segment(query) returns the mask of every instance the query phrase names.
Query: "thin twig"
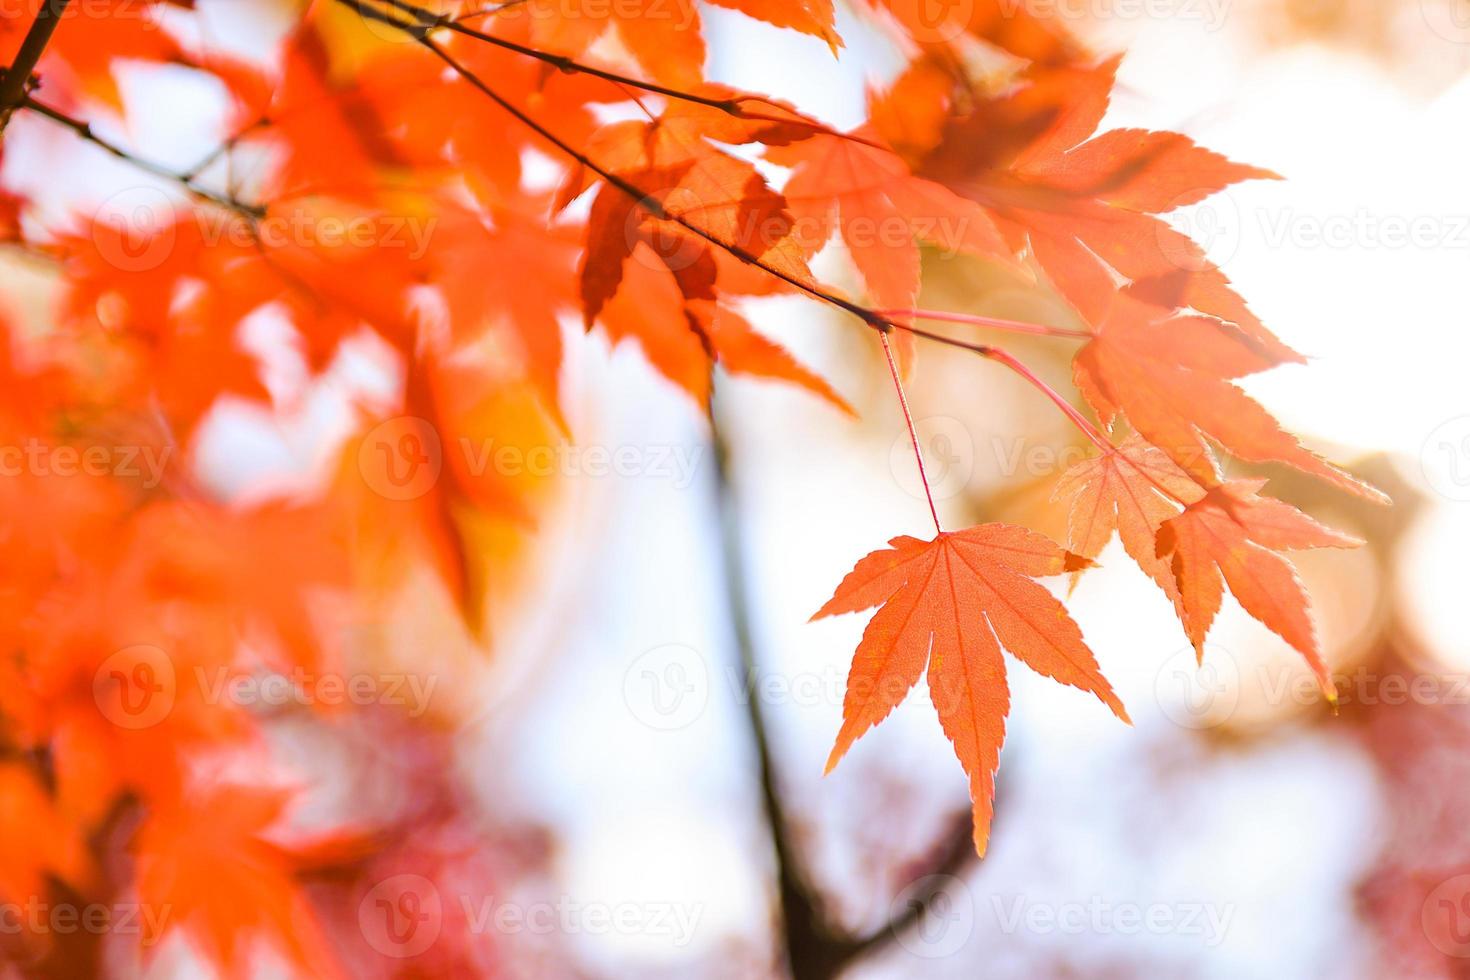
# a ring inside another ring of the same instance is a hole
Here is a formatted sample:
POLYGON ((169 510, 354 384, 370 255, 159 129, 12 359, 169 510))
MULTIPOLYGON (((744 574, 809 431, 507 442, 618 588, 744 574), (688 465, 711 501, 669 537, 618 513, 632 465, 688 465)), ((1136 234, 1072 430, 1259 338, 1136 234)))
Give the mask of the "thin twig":
POLYGON ((232 211, 249 220, 258 221, 266 215, 265 206, 243 202, 230 195, 222 194, 199 184, 193 174, 174 170, 166 166, 137 156, 107 139, 96 134, 89 123, 74 118, 29 96, 24 96, 18 108, 32 111, 70 130, 83 140, 136 168, 158 177, 178 183, 195 196, 232 211))
MULTIPOLYGON (((414 18, 414 25, 383 18, 357 0, 338 0, 362 15, 401 27, 412 26, 423 38, 429 30, 444 29, 540 61, 566 73, 576 73, 598 78, 623 87, 639 89, 674 100, 707 107, 741 119, 778 123, 798 122, 820 134, 881 149, 889 148, 866 137, 834 130, 817 120, 792 111, 790 118, 750 110, 745 107, 746 97, 717 98, 694 93, 600 68, 466 26, 463 17, 453 18, 436 13, 406 0, 378 0, 414 18)), ((497 11, 479 11, 483 14, 497 11)))

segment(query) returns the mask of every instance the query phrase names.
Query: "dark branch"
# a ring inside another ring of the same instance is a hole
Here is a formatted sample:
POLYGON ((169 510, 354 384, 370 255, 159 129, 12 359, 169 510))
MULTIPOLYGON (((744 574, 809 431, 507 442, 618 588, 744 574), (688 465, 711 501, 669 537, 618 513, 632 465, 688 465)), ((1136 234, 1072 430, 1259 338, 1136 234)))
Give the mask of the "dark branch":
POLYGON ((711 424, 716 470, 716 499, 724 573, 724 592, 740 663, 747 723, 757 759, 762 807, 776 865, 782 936, 793 977, 804 978, 823 973, 816 964, 826 962, 842 942, 825 928, 819 905, 799 867, 800 862, 790 837, 791 829, 783 801, 760 696, 759 676, 751 631, 739 519, 731 481, 728 450, 712 410, 711 424))
POLYGON ((69 0, 44 0, 14 59, 0 78, 0 133, 4 129, 15 109, 19 108, 29 92, 32 74, 60 22, 69 0))
POLYGON ((855 961, 878 950, 918 924, 951 878, 960 874, 975 860, 971 817, 968 811, 958 814, 917 877, 925 883, 892 918, 867 935, 856 937, 843 934, 826 919, 820 898, 804 875, 781 791, 780 779, 770 746, 769 731, 760 697, 759 671, 751 629, 739 516, 730 466, 729 450, 712 406, 711 425, 716 465, 716 500, 728 614, 740 662, 747 723, 756 757, 762 808, 775 860, 781 917, 780 932, 792 976, 798 980, 830 980, 855 961))

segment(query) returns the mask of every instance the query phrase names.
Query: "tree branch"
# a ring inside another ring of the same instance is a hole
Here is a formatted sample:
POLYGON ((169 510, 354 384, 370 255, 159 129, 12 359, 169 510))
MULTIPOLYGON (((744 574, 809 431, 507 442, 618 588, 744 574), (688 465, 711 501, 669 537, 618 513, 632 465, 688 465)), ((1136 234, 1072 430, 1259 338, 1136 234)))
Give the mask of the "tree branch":
POLYGON ((780 934, 794 980, 830 980, 855 961, 874 952, 915 926, 932 906, 949 878, 959 876, 975 859, 970 811, 961 812, 916 877, 925 883, 898 912, 871 933, 857 937, 842 934, 826 920, 821 900, 804 874, 781 790, 781 781, 770 745, 769 730, 760 698, 759 670, 750 622, 741 530, 728 446, 712 406, 711 426, 715 463, 715 493, 727 612, 738 654, 746 710, 745 717, 757 763, 761 804, 775 860, 781 921, 780 934))
POLYGON ((790 825, 784 806, 760 696, 759 672, 751 634, 744 564, 742 557, 743 544, 729 466, 729 450, 711 410, 711 428, 715 462, 715 493, 724 571, 724 593, 739 660, 748 729, 756 757, 762 808, 775 859, 782 937, 793 975, 802 978, 814 975, 806 964, 825 961, 823 950, 831 944, 816 900, 799 867, 799 860, 790 837, 790 825))
POLYGON ((69 0, 44 0, 14 59, 0 78, 0 133, 3 131, 15 109, 21 106, 28 93, 32 74, 59 24, 69 0))

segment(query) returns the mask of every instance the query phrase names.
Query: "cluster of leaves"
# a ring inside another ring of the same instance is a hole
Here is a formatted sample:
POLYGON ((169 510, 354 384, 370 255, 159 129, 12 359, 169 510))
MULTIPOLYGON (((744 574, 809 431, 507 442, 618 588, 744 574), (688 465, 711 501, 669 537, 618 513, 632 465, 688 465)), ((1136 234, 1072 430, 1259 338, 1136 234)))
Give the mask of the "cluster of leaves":
MULTIPOLYGON (((970 252, 1066 299, 1076 314, 1072 328, 1009 324, 1076 343, 1075 385, 1102 427, 1047 390, 1099 449, 1057 487, 1072 510, 1066 549, 1026 529, 994 524, 894 541, 861 561, 818 615, 878 608, 856 652, 833 763, 928 671, 928 688, 973 789, 976 846, 984 850, 1008 700, 1002 651, 1126 714, 1062 604, 1032 579, 1086 569, 1116 529, 1129 553, 1174 602, 1189 637, 1199 648, 1228 586, 1244 607, 1307 656, 1332 696, 1302 589, 1283 550, 1353 544, 1245 481, 1222 481, 1214 453, 1296 467, 1359 495, 1377 493, 1303 448, 1233 381, 1300 358, 1258 320, 1200 249, 1158 216, 1240 180, 1273 175, 1223 159, 1175 133, 1099 129, 1118 63, 1093 56, 1056 24, 994 0, 934 11, 900 0, 868 0, 862 10, 910 59, 897 80, 871 96, 867 123, 843 133, 775 99, 704 81, 705 48, 694 0, 525 0, 487 7, 421 6, 407 0, 317 0, 298 11, 262 59, 215 51, 188 0, 98 0, 60 24, 10 117, 6 140, 115 156, 172 191, 173 210, 146 227, 118 223, 79 187, 42 201, 46 181, 7 167, 0 236, 59 270, 57 327, 37 335, 6 327, 0 444, 141 447, 175 458, 162 482, 30 472, 4 478, 6 561, 0 784, 7 822, 46 829, 6 862, 0 890, 34 895, 48 877, 81 891, 98 886, 100 840, 133 856, 128 888, 179 911, 169 921, 224 968, 238 962, 236 929, 258 933, 306 973, 332 958, 308 928, 300 852, 272 842, 287 797, 265 774, 212 784, 224 765, 263 758, 260 718, 196 700, 185 683, 166 719, 132 731, 109 722, 104 706, 141 680, 158 649, 177 670, 330 665, 348 655, 327 640, 333 602, 361 612, 427 562, 469 631, 479 631, 486 602, 486 517, 515 527, 536 511, 535 482, 472 471, 446 453, 438 481, 409 500, 374 492, 357 465, 366 432, 399 415, 422 420, 447 443, 469 433, 534 444, 564 433, 559 382, 566 318, 640 349, 656 371, 705 407, 715 368, 794 383, 850 412, 833 388, 741 316, 743 299, 787 292, 839 310, 882 344, 900 391, 914 369, 916 338, 961 347, 1031 376, 1002 349, 917 326, 922 244, 970 252), (354 435, 340 443, 313 499, 226 498, 195 479, 211 413, 227 398, 284 413, 364 341, 389 351, 397 375, 393 397, 354 395, 354 435), (122 62, 167 65, 223 92, 219 151, 181 172, 98 134, 130 119, 116 74, 122 62), (296 371, 284 381, 247 337, 262 317, 288 328, 296 371), (848 246, 861 292, 818 281, 809 263, 835 236, 848 246), (332 221, 381 230, 368 240, 266 232, 332 221), (432 230, 419 250, 388 239, 407 222, 432 230)), ((721 5, 841 48, 831 0, 717 0, 721 5)), ((0 21, 0 61, 13 65, 31 30, 30 16, 0 21)), ((284 11, 261 0, 261 32, 284 11)))

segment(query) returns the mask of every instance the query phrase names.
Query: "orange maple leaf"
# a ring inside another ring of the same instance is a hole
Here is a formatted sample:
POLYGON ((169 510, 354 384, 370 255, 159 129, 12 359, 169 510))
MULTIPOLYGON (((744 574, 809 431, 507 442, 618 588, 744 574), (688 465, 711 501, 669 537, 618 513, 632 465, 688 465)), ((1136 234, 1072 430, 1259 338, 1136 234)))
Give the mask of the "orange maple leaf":
POLYGON ((860 560, 813 619, 878 607, 855 653, 843 705, 844 720, 827 764, 829 773, 858 737, 885 718, 917 682, 927 663, 930 695, 945 732, 969 778, 974 817, 974 840, 978 853, 985 853, 993 810, 994 780, 1010 702, 1001 647, 1044 676, 1093 693, 1125 723, 1129 718, 1062 604, 1032 578, 1074 570, 1088 563, 1043 536, 1014 525, 986 524, 955 532, 943 532, 930 542, 902 536, 860 560))
POLYGON ((1112 451, 1080 461, 1065 472, 1054 490, 1053 500, 1070 499, 1067 549, 1087 559, 1096 559, 1116 531, 1129 556, 1176 602, 1178 595, 1174 577, 1167 562, 1156 555, 1156 535, 1160 525, 1180 512, 1180 501, 1193 502, 1206 492, 1164 453, 1134 433, 1112 451))
POLYGON ((180 930, 229 977, 248 977, 251 960, 245 950, 252 941, 265 940, 306 976, 333 977, 344 975, 331 953, 301 886, 295 879, 296 862, 291 852, 269 836, 281 825, 288 797, 284 791, 226 784, 195 793, 184 803, 155 809, 138 834, 134 846, 137 857, 137 890, 139 901, 152 915, 144 921, 146 946, 180 930))
POLYGON ((920 280, 920 240, 951 251, 963 251, 1013 265, 1013 255, 984 208, 937 183, 912 175, 903 160, 887 148, 868 142, 874 135, 860 131, 851 138, 821 134, 796 144, 767 151, 767 160, 795 169, 783 188, 786 203, 798 227, 798 240, 808 255, 820 249, 836 230, 846 245, 876 305, 890 310, 915 306, 920 280))
POLYGON ((1323 526, 1285 502, 1258 496, 1265 479, 1230 481, 1214 488, 1175 517, 1161 524, 1157 540, 1157 555, 1168 560, 1177 585, 1181 615, 1188 636, 1202 659, 1204 639, 1220 605, 1226 583, 1244 609, 1302 653, 1312 668, 1327 698, 1335 703, 1335 686, 1321 655, 1307 595, 1291 563, 1277 551, 1325 547, 1348 548, 1362 545, 1362 540, 1323 526))
MULTIPOLYGON (((974 91, 968 82, 956 82, 947 88, 932 83, 895 85, 892 97, 923 98, 933 105, 954 105, 962 94, 966 108, 945 126, 929 129, 930 146, 909 146, 916 171, 987 207, 1014 250, 1029 250, 1053 284, 1089 324, 1104 317, 1120 282, 1137 284, 1142 296, 1155 281, 1186 271, 1179 304, 1235 324, 1275 363, 1303 360, 1262 324, 1198 245, 1156 216, 1198 201, 1241 180, 1276 178, 1271 171, 1234 163, 1179 134, 1117 129, 1091 138, 1106 112, 1120 58, 1092 67, 1034 67, 1020 74, 1017 85, 992 98, 974 91)), ((880 97, 874 100, 874 117, 892 123, 904 115, 880 97)), ((933 74, 934 66, 919 61, 909 72, 933 74)), ((1170 282, 1169 294, 1181 292, 1181 285, 1170 282)), ((897 134, 913 141, 913 130, 897 134)))
POLYGON ((1203 486, 1218 482, 1205 438, 1209 437, 1239 458, 1257 462, 1280 461, 1368 499, 1386 503, 1383 493, 1306 449, 1263 408, 1229 380, 1271 367, 1275 362, 1238 326, 1211 318, 1182 315, 1137 298, 1131 288, 1115 294, 1107 311, 1091 329, 1092 337, 1078 352, 1074 361, 1074 381, 1105 424, 1110 425, 1119 414, 1125 415, 1139 434, 1166 453, 1203 486))

